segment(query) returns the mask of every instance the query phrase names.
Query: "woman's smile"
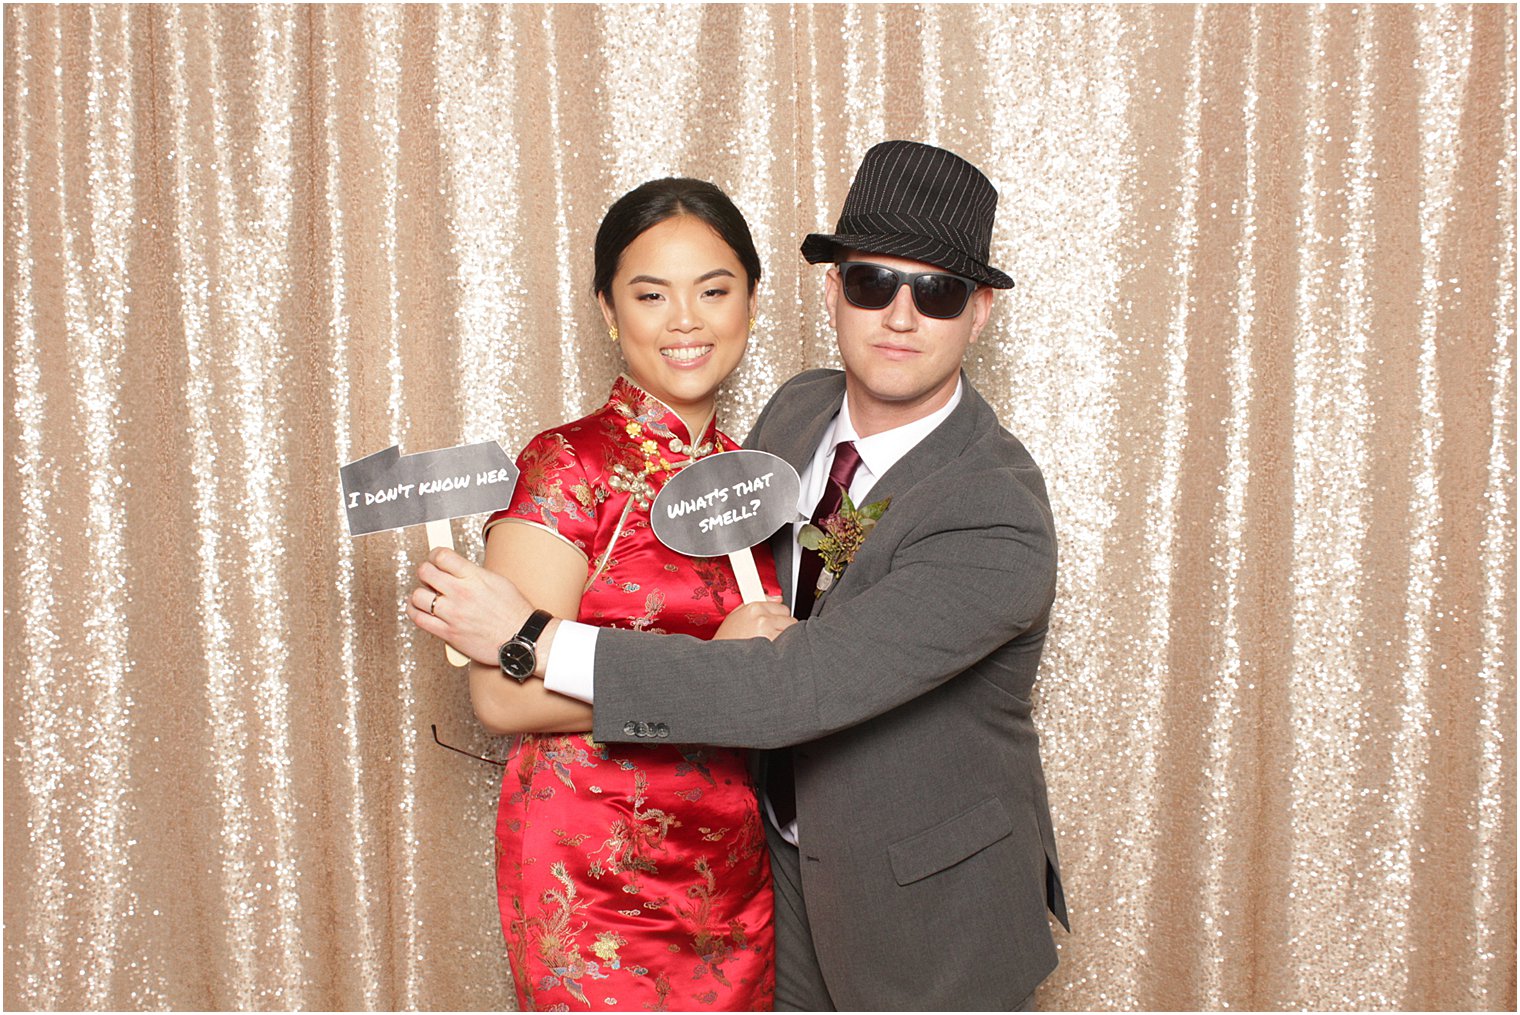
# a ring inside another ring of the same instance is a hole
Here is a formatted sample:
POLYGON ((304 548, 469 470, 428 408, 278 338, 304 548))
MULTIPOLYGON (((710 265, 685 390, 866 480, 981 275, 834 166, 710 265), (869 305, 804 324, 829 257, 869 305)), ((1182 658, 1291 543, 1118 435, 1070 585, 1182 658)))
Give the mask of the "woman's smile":
POLYGON ((714 346, 709 343, 700 345, 674 346, 661 349, 661 355, 677 367, 692 367, 698 365, 701 360, 713 351, 714 346))

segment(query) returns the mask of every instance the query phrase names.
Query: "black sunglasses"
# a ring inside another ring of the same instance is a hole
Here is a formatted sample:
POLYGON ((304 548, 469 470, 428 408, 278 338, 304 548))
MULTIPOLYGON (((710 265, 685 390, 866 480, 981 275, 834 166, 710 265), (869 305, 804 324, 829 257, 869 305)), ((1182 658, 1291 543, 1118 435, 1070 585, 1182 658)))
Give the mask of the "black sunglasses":
POLYGON ((977 284, 968 278, 941 271, 904 272, 883 265, 867 262, 840 262, 837 266, 840 275, 843 294, 849 303, 862 309, 879 310, 891 304, 901 286, 910 286, 916 309, 925 316, 938 319, 952 319, 960 316, 977 284))

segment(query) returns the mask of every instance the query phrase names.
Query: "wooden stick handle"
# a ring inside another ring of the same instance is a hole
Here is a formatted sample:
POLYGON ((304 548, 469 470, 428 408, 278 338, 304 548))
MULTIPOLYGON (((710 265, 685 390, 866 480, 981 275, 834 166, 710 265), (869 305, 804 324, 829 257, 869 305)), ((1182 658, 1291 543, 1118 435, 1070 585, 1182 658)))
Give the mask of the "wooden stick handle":
POLYGON ((747 603, 764 601, 766 597, 751 550, 747 547, 727 555, 734 570, 743 601, 747 603))
MULTIPOLYGON (((451 523, 447 518, 425 522, 429 551, 443 545, 454 550, 451 523)), ((451 665, 464 668, 470 662, 469 658, 459 652, 452 646, 446 644, 446 656, 451 665)))

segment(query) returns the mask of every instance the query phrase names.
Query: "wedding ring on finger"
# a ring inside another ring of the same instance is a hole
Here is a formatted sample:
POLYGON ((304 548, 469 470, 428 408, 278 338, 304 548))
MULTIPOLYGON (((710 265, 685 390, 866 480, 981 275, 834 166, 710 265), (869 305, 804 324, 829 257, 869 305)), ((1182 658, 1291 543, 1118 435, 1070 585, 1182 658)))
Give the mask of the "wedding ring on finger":
POLYGON ((442 592, 434 591, 433 598, 430 603, 429 614, 436 617, 436 605, 438 601, 442 596, 442 592))

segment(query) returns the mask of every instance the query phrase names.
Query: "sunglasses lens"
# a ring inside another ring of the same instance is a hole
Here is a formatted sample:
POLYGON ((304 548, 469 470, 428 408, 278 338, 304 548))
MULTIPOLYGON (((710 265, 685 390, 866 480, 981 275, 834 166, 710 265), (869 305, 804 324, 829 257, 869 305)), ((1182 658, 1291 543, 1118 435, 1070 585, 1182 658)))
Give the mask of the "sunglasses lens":
POLYGON ((849 303, 863 309, 880 309, 888 305, 894 297, 900 281, 896 273, 883 267, 865 264, 853 264, 846 267, 843 278, 843 291, 849 303))
POLYGON ((958 317, 963 310, 970 295, 970 287, 966 280, 953 275, 936 273, 917 276, 914 282, 914 298, 919 311, 926 316, 945 319, 958 317))
MULTIPOLYGON (((884 266, 863 263, 847 264, 843 269, 842 282, 843 292, 848 302, 859 308, 873 310, 885 308, 895 298, 897 291, 911 277, 884 266)), ((913 298, 918 311, 928 317, 950 319, 958 317, 964 309, 974 285, 967 280, 952 274, 933 272, 912 277, 913 298)))

